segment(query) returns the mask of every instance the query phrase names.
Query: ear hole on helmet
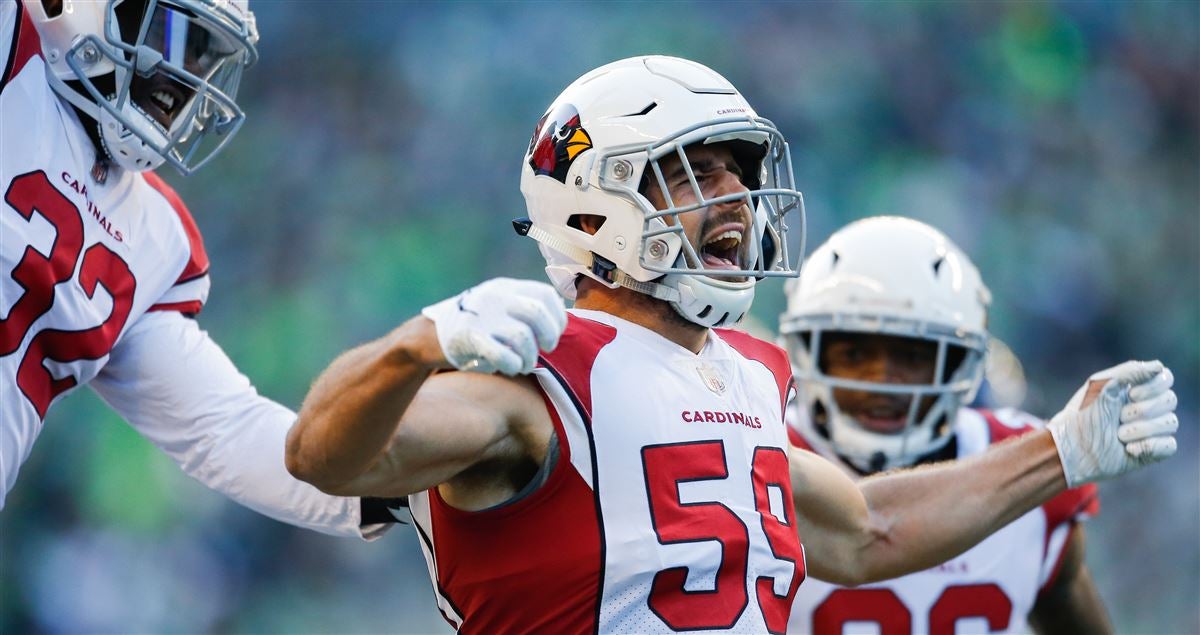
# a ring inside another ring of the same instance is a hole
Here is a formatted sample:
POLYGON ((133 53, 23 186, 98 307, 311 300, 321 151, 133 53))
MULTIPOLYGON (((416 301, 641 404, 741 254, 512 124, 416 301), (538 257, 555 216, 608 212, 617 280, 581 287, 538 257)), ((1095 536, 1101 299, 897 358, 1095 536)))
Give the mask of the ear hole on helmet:
POLYGON ((594 214, 574 214, 568 217, 567 226, 591 234, 596 234, 603 226, 608 217, 594 214))

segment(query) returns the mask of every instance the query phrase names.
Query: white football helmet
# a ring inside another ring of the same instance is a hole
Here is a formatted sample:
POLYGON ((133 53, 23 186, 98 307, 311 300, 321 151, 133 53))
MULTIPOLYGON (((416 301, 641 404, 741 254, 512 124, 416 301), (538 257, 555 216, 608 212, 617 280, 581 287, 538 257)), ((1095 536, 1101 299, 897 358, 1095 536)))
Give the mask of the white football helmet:
POLYGON ((982 381, 987 344, 986 315, 991 296, 971 260, 938 230, 909 218, 878 217, 855 222, 840 230, 810 255, 799 278, 787 286, 787 310, 781 317, 781 333, 791 357, 799 392, 796 403, 798 423, 808 441, 832 450, 859 471, 869 473, 912 464, 945 446, 951 437, 951 425, 958 409, 972 400, 982 381), (938 344, 933 383, 912 385, 853 380, 825 375, 820 362, 823 337, 831 332, 877 334, 929 340, 938 344), (885 434, 868 430, 853 417, 842 412, 832 394, 835 388, 912 396, 906 425, 899 433, 885 434), (928 412, 918 422, 917 418, 923 396, 937 396, 928 412), (963 361, 950 368, 956 357, 963 361))
POLYGON ((802 195, 795 189, 787 143, 771 122, 758 116, 737 90, 717 72, 695 62, 672 57, 644 56, 614 62, 589 72, 564 90, 537 124, 523 162, 521 184, 530 217, 514 221, 518 232, 536 239, 547 264, 547 274, 563 296, 574 301, 576 278, 584 274, 612 288, 623 286, 668 302, 687 320, 706 327, 734 324, 749 310, 757 281, 764 277, 797 275, 800 253, 788 254, 786 214, 795 211, 803 245, 804 212, 802 195), (752 211, 751 225, 739 239, 736 270, 721 269, 721 277, 711 277, 695 247, 684 235, 680 215, 742 198, 752 211), (685 156, 686 146, 727 142, 741 168, 743 183, 749 191, 705 199, 685 156), (659 162, 670 155, 682 159, 697 203, 676 206, 669 195, 659 162), (584 232, 573 218, 581 214, 599 215, 605 220, 595 235, 584 232), (658 211, 644 195, 647 187, 659 187, 669 207, 658 211))
POLYGON ((234 100, 243 69, 257 61, 257 29, 246 0, 62 0, 61 12, 48 16, 42 0, 24 0, 24 4, 39 33, 52 87, 57 94, 94 119, 100 125, 100 137, 113 161, 129 171, 146 171, 168 162, 185 175, 195 171, 226 145, 244 121, 244 114, 234 100), (77 79, 86 95, 64 83, 77 79))

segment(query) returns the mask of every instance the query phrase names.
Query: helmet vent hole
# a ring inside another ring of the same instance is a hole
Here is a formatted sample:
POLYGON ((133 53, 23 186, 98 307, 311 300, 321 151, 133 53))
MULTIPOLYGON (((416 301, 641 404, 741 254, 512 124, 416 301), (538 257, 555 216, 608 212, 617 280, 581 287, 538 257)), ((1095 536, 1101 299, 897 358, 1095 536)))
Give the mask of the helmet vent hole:
POLYGON ((935 276, 940 272, 940 268, 943 263, 945 259, 944 257, 939 257, 932 265, 935 276))
POLYGON ((702 319, 707 317, 711 312, 712 310, 712 305, 708 305, 701 311, 697 315, 698 318, 702 319))
POLYGON ((625 115, 626 117, 643 116, 647 114, 653 110, 657 106, 657 102, 651 102, 640 111, 635 113, 631 113, 627 115, 625 115))
POLYGON ((63 12, 63 0, 42 0, 42 5, 47 17, 50 18, 58 17, 63 12))
POLYGON ((840 255, 837 251, 833 251, 832 254, 832 266, 836 266, 838 263, 840 259, 840 255))

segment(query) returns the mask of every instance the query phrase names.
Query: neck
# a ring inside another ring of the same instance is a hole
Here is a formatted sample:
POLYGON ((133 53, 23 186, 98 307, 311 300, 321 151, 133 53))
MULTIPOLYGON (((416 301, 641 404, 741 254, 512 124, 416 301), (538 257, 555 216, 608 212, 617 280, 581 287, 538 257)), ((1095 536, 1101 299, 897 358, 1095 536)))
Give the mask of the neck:
POLYGON ((678 314, 669 303, 623 287, 612 289, 584 276, 578 284, 575 308, 605 312, 653 331, 674 343, 697 354, 702 350, 707 340, 708 329, 688 321, 678 314))

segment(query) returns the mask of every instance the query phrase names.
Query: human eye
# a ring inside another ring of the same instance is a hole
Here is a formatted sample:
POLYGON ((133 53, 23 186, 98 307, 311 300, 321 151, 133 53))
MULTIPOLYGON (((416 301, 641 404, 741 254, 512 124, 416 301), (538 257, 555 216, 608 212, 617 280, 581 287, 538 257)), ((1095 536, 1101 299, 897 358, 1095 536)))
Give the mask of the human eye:
POLYGON ((739 180, 742 180, 743 172, 740 165, 735 161, 730 160, 725 167, 727 170, 737 176, 739 180))

